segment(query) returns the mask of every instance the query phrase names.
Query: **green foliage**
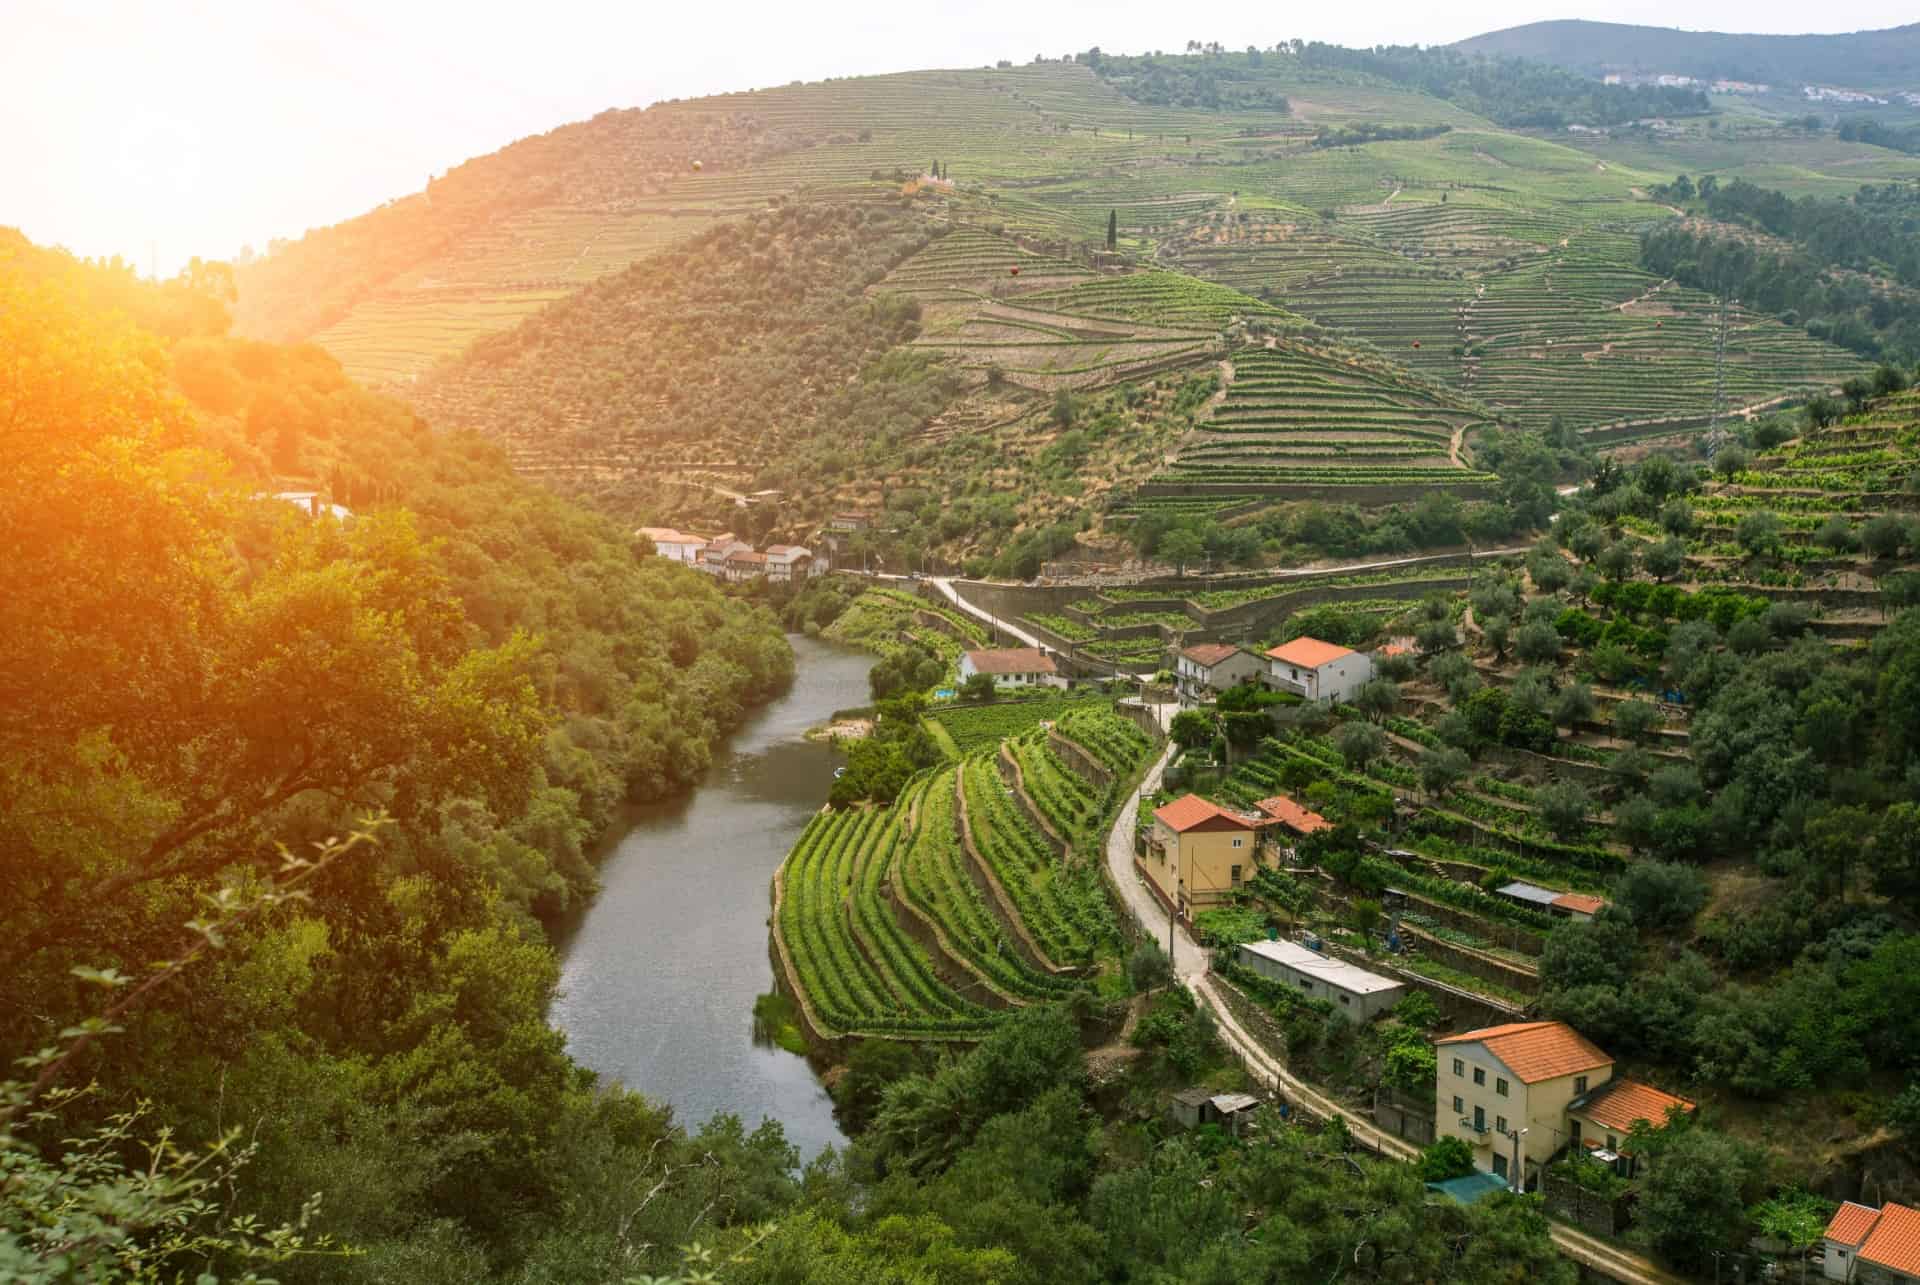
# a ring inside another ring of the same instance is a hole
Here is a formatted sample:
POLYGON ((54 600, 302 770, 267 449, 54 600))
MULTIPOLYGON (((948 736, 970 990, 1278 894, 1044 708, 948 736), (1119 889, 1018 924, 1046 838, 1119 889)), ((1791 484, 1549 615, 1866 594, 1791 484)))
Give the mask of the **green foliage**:
POLYGON ((1476 1170, 1471 1147, 1461 1138, 1450 1134, 1439 1138, 1422 1152, 1416 1168, 1420 1176, 1425 1182, 1442 1182, 1469 1175, 1476 1170))

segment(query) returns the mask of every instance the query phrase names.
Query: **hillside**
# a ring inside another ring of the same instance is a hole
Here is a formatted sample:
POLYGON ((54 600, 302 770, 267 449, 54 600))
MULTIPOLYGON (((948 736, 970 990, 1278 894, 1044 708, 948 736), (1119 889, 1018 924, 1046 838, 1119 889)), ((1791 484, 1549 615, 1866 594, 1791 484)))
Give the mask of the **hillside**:
POLYGON ((1595 75, 1610 72, 1685 75, 1703 79, 1723 78, 1780 85, 1828 84, 1867 88, 1911 88, 1920 58, 1920 23, 1881 30, 1831 34, 1730 34, 1571 19, 1539 22, 1482 34, 1451 46, 1470 53, 1536 59, 1595 75))

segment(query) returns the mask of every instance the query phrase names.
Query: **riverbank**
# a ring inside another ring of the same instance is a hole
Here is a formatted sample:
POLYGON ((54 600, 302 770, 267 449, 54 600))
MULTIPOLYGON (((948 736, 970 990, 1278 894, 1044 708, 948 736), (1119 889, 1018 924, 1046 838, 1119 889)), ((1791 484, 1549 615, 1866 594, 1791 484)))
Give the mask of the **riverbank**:
POLYGON ((779 1046, 769 1031, 756 1038, 755 1001, 775 988, 768 956, 766 886, 802 829, 827 796, 839 758, 830 744, 806 739, 808 729, 866 701, 871 654, 793 634, 797 673, 789 690, 754 714, 726 743, 703 781, 686 797, 636 808, 600 866, 601 891, 582 916, 555 934, 562 960, 561 990, 550 1015, 579 1062, 673 1108, 679 1121, 694 1129, 719 1112, 736 1113, 750 1130, 766 1116, 778 1120, 805 1157, 845 1143, 827 1094, 806 1058, 779 1046))

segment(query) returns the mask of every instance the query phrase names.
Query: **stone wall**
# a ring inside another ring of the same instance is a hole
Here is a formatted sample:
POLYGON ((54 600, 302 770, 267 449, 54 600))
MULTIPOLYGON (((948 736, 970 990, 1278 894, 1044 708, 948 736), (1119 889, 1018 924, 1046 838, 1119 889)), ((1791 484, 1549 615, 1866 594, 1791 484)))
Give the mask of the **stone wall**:
POLYGON ((1541 1192, 1549 1213, 1594 1235, 1610 1238, 1625 1229, 1629 1221, 1626 1211, 1627 1197, 1610 1200, 1557 1176, 1550 1169, 1542 1172, 1541 1192))
POLYGON ((1436 1134, 1434 1104, 1430 1101, 1423 1104, 1388 1086, 1381 1086, 1375 1090, 1372 1115, 1374 1121, 1381 1129, 1420 1147, 1428 1146, 1434 1141, 1436 1134))

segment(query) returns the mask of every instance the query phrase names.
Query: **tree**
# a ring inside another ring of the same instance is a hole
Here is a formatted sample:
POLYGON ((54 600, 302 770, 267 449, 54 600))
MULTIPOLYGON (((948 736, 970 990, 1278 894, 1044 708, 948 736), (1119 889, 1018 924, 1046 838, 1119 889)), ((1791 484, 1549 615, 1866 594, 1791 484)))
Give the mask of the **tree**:
POLYGON ((1215 735, 1215 720, 1211 715, 1201 710, 1185 710, 1175 715, 1169 727, 1169 736, 1184 749, 1192 750, 1209 743, 1215 735))
POLYGON ((1846 518, 1837 513, 1825 519, 1813 535, 1817 544, 1833 553, 1843 553, 1851 550, 1857 540, 1852 525, 1846 518))
POLYGON ((1418 769, 1422 788, 1430 795, 1437 798, 1444 795, 1456 784, 1467 776, 1471 769, 1471 761, 1465 752, 1457 748, 1426 749, 1419 758, 1418 769))
POLYGON ((1374 678, 1362 685, 1354 694, 1352 699, 1354 706, 1376 721, 1391 716, 1399 710, 1402 702, 1400 687, 1396 682, 1383 678, 1374 678))
POLYGON ((1110 210, 1106 238, 1106 245, 1109 252, 1117 248, 1117 210, 1110 210))
POLYGON ((1205 546, 1200 536, 1189 529, 1181 528, 1169 533, 1161 540, 1158 551, 1161 557, 1175 564, 1177 574, 1184 575, 1187 565, 1203 557, 1205 553, 1205 546))
POLYGON ((1624 539, 1612 543, 1601 553, 1597 565, 1602 574, 1612 581, 1624 581, 1632 576, 1635 562, 1632 546, 1624 539))
POLYGON ((1386 738, 1384 732, 1373 724, 1357 720, 1347 720, 1334 732, 1334 745, 1348 766, 1355 771, 1362 771, 1368 763, 1377 758, 1386 750, 1386 738))
POLYGON ((1542 819, 1556 836, 1565 839, 1575 838, 1585 831, 1592 802, 1586 790, 1572 781, 1562 781, 1548 785, 1536 792, 1535 798, 1542 819))
POLYGON ((1473 1173, 1475 1165, 1472 1149, 1463 1139, 1451 1133, 1440 1137, 1422 1152, 1416 1168, 1423 1182, 1443 1182, 1473 1173))
POLYGON ((1550 664, 1558 660, 1561 649, 1561 637, 1550 623, 1535 622, 1523 625, 1515 639, 1515 650, 1520 659, 1530 664, 1550 664))
POLYGON ((1555 695, 1552 716, 1557 725, 1570 728, 1580 723, 1591 721, 1596 713, 1596 703, 1591 689, 1584 683, 1577 682, 1566 685, 1555 695))
POLYGON ((1550 555, 1530 557, 1528 561, 1529 578, 1540 592, 1547 594, 1557 593, 1571 583, 1572 573, 1564 559, 1554 552, 1550 555))
POLYGON ((999 689, 991 674, 976 673, 969 676, 961 686, 959 694, 962 700, 984 702, 995 700, 999 689))
POLYGON ((1688 535, 1693 531, 1695 524, 1692 507, 1684 497, 1675 497, 1665 502, 1660 511, 1660 524, 1668 534, 1676 537, 1688 535))
POLYGON ((1810 1248, 1822 1240, 1826 1227, 1836 1208, 1835 1204, 1803 1189, 1787 1189, 1753 1207, 1749 1212, 1749 1217, 1761 1236, 1784 1242, 1803 1258, 1810 1248))
POLYGON ((1746 469, 1749 463, 1747 452, 1741 447, 1729 445, 1721 448, 1713 457, 1713 469, 1725 481, 1730 481, 1736 475, 1746 469))
POLYGON ((1679 539, 1670 538, 1647 548, 1643 560, 1646 571, 1659 582, 1663 582, 1681 570, 1685 562, 1686 547, 1679 539))
POLYGON ((1643 932, 1678 934, 1688 927, 1707 901, 1708 889, 1705 877, 1696 867, 1675 863, 1638 862, 1628 866, 1615 882, 1611 891, 1613 902, 1630 914, 1636 927, 1643 932))
POLYGON ((1681 1270, 1700 1272, 1711 1269, 1713 1252, 1737 1250, 1748 1240, 1747 1195, 1763 1178, 1763 1165, 1754 1149, 1696 1123, 1654 1130, 1657 1143, 1636 1138, 1636 1153, 1651 1153, 1638 1207, 1639 1217, 1655 1250, 1681 1270))
POLYGON ((1782 541, 1783 527, 1779 518, 1771 512, 1762 510, 1749 513, 1741 519, 1736 528, 1735 538, 1740 547, 1753 557, 1770 557, 1778 553, 1782 541))
POLYGON ((1424 655, 1433 655, 1457 645, 1458 639, 1456 629, 1450 620, 1427 621, 1420 625, 1415 636, 1416 644, 1424 655))
POLYGON ((1860 541, 1865 550, 1878 559, 1890 559, 1898 554, 1907 537, 1906 530, 1897 517, 1883 514, 1869 519, 1863 526, 1860 533, 1860 541))
POLYGON ((1638 699, 1619 701, 1614 707, 1612 718, 1613 730, 1617 736, 1637 744, 1644 743, 1654 730, 1664 724, 1664 716, 1656 705, 1649 701, 1638 699))
POLYGON ((1479 621, 1481 632, 1494 651, 1494 658, 1496 662, 1504 659, 1505 652, 1511 633, 1511 620, 1502 614, 1485 618, 1479 621))

